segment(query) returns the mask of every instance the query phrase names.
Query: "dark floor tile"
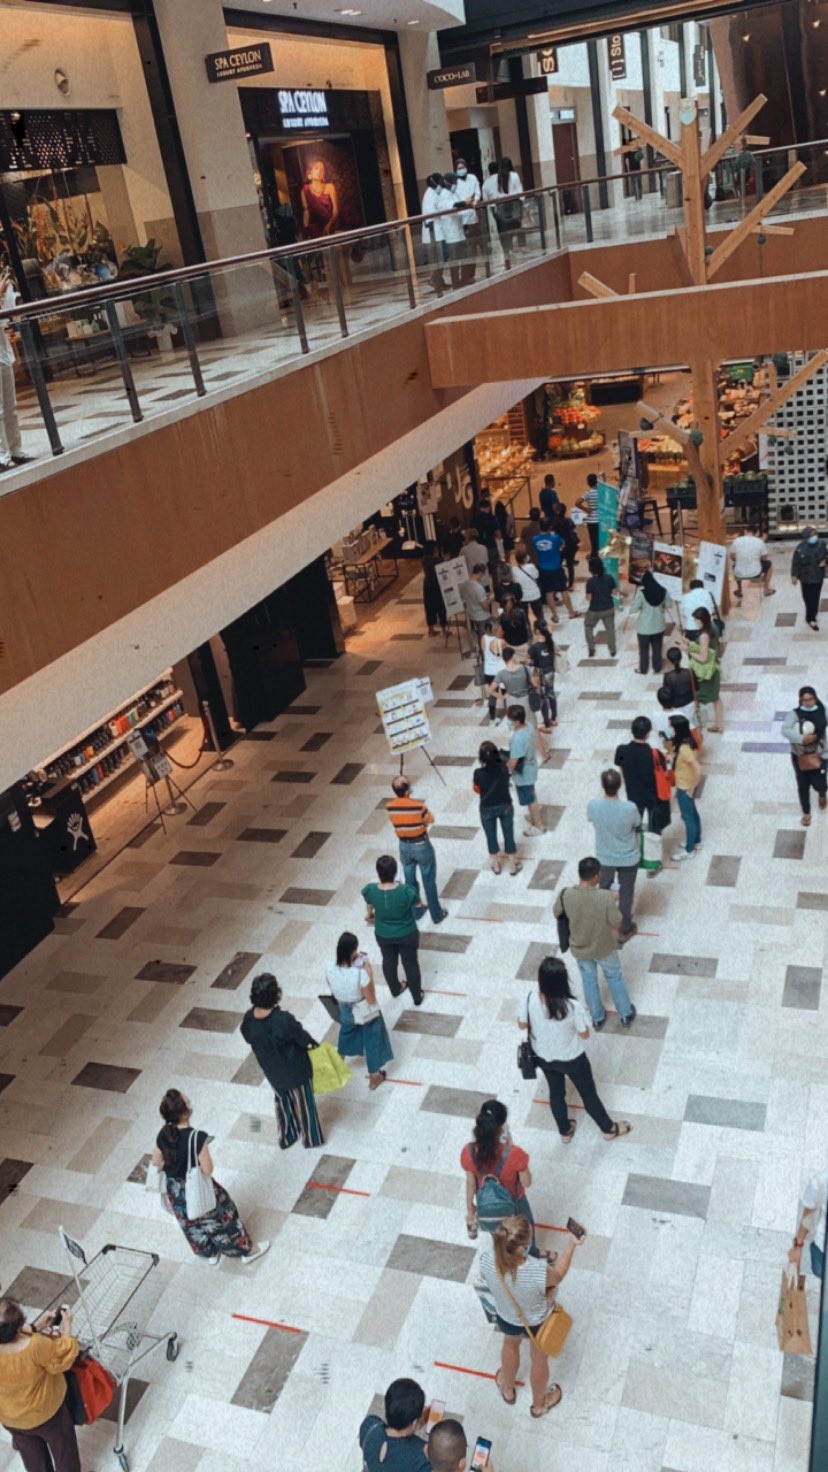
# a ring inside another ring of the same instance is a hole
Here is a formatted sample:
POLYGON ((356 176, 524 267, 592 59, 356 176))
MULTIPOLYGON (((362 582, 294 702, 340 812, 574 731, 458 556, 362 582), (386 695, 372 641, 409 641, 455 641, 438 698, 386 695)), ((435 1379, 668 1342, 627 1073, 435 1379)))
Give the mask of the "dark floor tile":
POLYGON ((197 867, 211 867, 220 859, 221 854, 217 852, 197 851, 191 851, 181 850, 169 862, 173 865, 197 867))
POLYGON ((261 953, 250 953, 239 950, 211 984, 211 988, 232 991, 236 990, 261 958, 261 953))
POLYGON ((10 1074, 0 1073, 0 1094, 14 1081, 15 1076, 10 1074))
POLYGON ((618 691, 611 692, 602 690, 600 691, 583 691, 579 693, 578 700, 589 700, 599 702, 610 702, 620 700, 622 696, 622 692, 618 691))
POLYGON ((364 768, 364 764, 360 763, 346 763, 331 779, 331 785, 350 785, 355 779, 364 768))
POLYGON ((632 1027, 625 1027, 617 1016, 608 1014, 607 1021, 602 1031, 602 1035, 616 1034, 620 1036, 660 1041, 666 1037, 670 1018, 638 1012, 632 1027))
POLYGON ((238 1030, 244 1013, 198 1006, 191 1009, 181 1021, 179 1027, 202 1031, 230 1034, 238 1030))
POLYGON ((544 764, 542 770, 560 770, 568 759, 571 753, 571 749, 553 747, 550 751, 548 760, 544 764))
POLYGON ((441 1242, 421 1237, 401 1234, 397 1239, 385 1266, 417 1275, 450 1281, 463 1282, 467 1280, 475 1255, 474 1249, 441 1242))
POLYGON ((126 1093, 142 1071, 122 1066, 90 1062, 70 1081, 73 1085, 120 1093, 126 1093))
POLYGON ((332 738, 333 732, 314 732, 302 746, 299 750, 310 752, 317 752, 332 738))
POLYGON ((288 716, 295 716, 302 717, 315 715, 319 713, 321 706, 315 705, 292 704, 281 713, 281 718, 288 716))
POLYGON ((477 765, 477 756, 463 756, 447 754, 435 754, 430 757, 435 766, 457 767, 459 768, 464 767, 469 768, 477 765))
POLYGON ((163 982, 180 985, 186 982, 197 968, 189 965, 158 960, 147 962, 136 975, 136 979, 157 982, 163 982))
POLYGON ((292 853, 290 857, 313 859, 332 835, 326 832, 318 831, 310 831, 292 853))
POLYGON ((626 719, 611 719, 606 724, 606 730, 617 730, 630 731, 631 721, 626 719))
POLYGON ((787 656, 781 657, 748 657, 742 660, 743 667, 752 666, 783 666, 787 664, 787 656))
POLYGON ((392 1030, 407 1033, 451 1037, 455 1036, 462 1021, 462 1017, 449 1014, 425 1012, 420 1008, 402 1011, 392 1030))
POLYGON ((8 1027, 24 1009, 20 1006, 9 1004, 0 1004, 0 1027, 8 1027))
POLYGON ((473 936, 446 933, 444 921, 440 929, 420 931, 420 949, 424 951, 464 954, 473 940, 473 936))
POLYGON ((291 770, 293 771, 277 771, 271 778, 271 782, 282 782, 292 784, 303 784, 310 783, 316 774, 312 772, 291 770))
POLYGON ((709 1125, 760 1132, 764 1131, 766 1118, 766 1105, 760 1102, 727 1099, 710 1096, 690 1094, 687 1099, 684 1115, 685 1121, 709 1125))
POLYGON ((255 1056, 251 1052, 232 1076, 230 1082, 236 1084, 257 1087, 261 1084, 263 1077, 262 1071, 255 1056))
POLYGON ((730 682, 728 683, 722 682, 720 687, 722 692, 735 693, 756 693, 758 689, 757 683, 736 683, 730 682))
POLYGON ((616 657, 600 658, 596 656, 595 658, 586 657, 577 661, 577 667, 599 668, 601 667, 612 668, 618 663, 616 657))
POLYGON ((280 903, 315 906, 319 907, 328 905, 335 896, 335 891, 330 891, 299 887, 289 887, 280 897, 280 903))
MULTIPOLYGON (((127 1384, 124 1419, 126 1425, 129 1421, 131 1416, 138 1405, 148 1387, 149 1382, 130 1377, 127 1384)), ((100 1419, 108 1422, 117 1425, 120 1396, 119 1393, 102 1413, 100 1419)))
MULTIPOLYGON (((806 834, 802 831, 796 830, 779 830, 777 833, 772 857, 777 858, 799 860, 804 858, 806 834)), ((789 749, 786 743, 786 750, 789 749)))
POLYGON ((795 627, 797 616, 795 613, 778 613, 775 619, 775 626, 780 628, 785 627, 795 627))
POLYGON ((809 1356, 786 1353, 783 1356, 783 1369, 780 1393, 785 1397, 813 1404, 815 1383, 815 1359, 809 1356))
POLYGON ((162 831, 160 823, 156 820, 146 825, 134 838, 130 840, 126 847, 130 849, 138 849, 141 847, 158 832, 162 831))
MULTIPOLYGON (((32 1168, 32 1163, 10 1158, 0 1159, 0 1203, 6 1200, 9 1195, 13 1193, 17 1186, 32 1168)), ((6 1287, 4 1291, 7 1295, 10 1290, 6 1287)))
POLYGON ((450 690, 454 690, 458 691, 467 689, 473 682, 473 675, 470 674, 466 675, 458 675, 450 682, 447 688, 450 690))
POLYGON ((628 1175, 621 1205, 642 1208, 655 1212, 695 1217, 705 1221, 711 1190, 709 1186, 632 1173, 628 1175))
POLYGON ((479 875, 479 871, 475 869, 458 869, 453 871, 448 880, 441 888, 441 895, 443 899, 463 899, 467 897, 479 875))
POLYGON ((654 953, 648 969, 650 973, 657 973, 693 976, 711 978, 716 976, 718 962, 716 958, 681 955, 670 953, 654 953))
POLYGON ((203 827, 209 824, 227 805, 223 802, 209 802, 201 806, 195 814, 188 821, 187 826, 194 826, 203 827))
POLYGON ((528 886, 528 890, 553 891, 557 889, 560 878, 565 866, 565 862, 556 860, 540 860, 536 865, 528 886))
POLYGON ((57 918, 69 918, 79 906, 79 901, 67 901, 59 907, 55 913, 57 918))
POLYGON ((97 933, 96 938, 115 940, 119 939, 145 912, 144 907, 124 907, 97 933))
POLYGON ((715 887, 735 887, 738 877, 741 860, 739 856, 715 855, 711 858, 705 884, 715 887))
MULTIPOLYGON (((255 729, 245 733, 242 739, 257 742, 268 742, 274 740, 278 734, 276 731, 261 729, 255 729)), ((284 712, 286 714, 291 712, 284 712)))
POLYGON ((381 668, 383 661, 379 660, 369 660, 362 664, 354 673, 359 676, 371 676, 381 668))
POLYGON ((429 830, 431 838, 443 838, 461 840, 470 840, 480 836, 481 830, 476 826, 455 826, 444 824, 434 824, 429 830))
POLYGON ((553 942, 550 936, 550 942, 531 942, 527 948, 516 975, 516 979, 522 981, 529 981, 537 983, 538 969, 543 960, 552 953, 553 942))
POLYGON ((436 700, 434 704, 436 708, 461 709, 466 709, 473 708, 477 702, 474 698, 464 699, 459 698, 455 699, 445 697, 436 700))
MULTIPOLYGON (((61 1293, 66 1284, 69 1270, 60 1273, 45 1269, 31 1266, 24 1266, 11 1282, 3 1286, 4 1294, 20 1302, 25 1308, 41 1310, 61 1293)), ((74 1291, 70 1296, 70 1301, 75 1299, 77 1295, 74 1291)))
POLYGON ((741 744, 741 750, 746 753, 790 753, 790 745, 786 742, 768 742, 746 741, 741 744))
POLYGON ((420 1107, 422 1111, 447 1115, 452 1117, 463 1118, 473 1121, 483 1105, 491 1095, 484 1092, 434 1085, 427 1089, 420 1107))
POLYGON ((285 836, 287 830, 261 827, 247 827, 236 837, 238 842, 274 844, 280 842, 285 836))
POLYGON ((557 827, 559 822, 565 811, 565 807, 550 805, 541 801, 540 805, 544 826, 547 832, 553 832, 557 827))
MULTIPOLYGON (((263 1413, 269 1413, 277 1402, 309 1337, 306 1332, 289 1332, 277 1329, 268 1328, 235 1391, 231 1400, 232 1404, 263 1413)), ((247 1270, 255 1273, 255 1266, 247 1270)))
POLYGON ((818 1011, 820 1002, 822 971, 818 968, 789 965, 786 970, 783 992, 782 1006, 795 1009, 818 1011))
POLYGON ((797 899, 797 908, 812 910, 828 910, 828 893, 812 892, 799 892, 797 899))
POLYGON ((300 1194, 292 1209, 292 1213, 322 1219, 327 1218, 336 1203, 338 1192, 324 1188, 330 1186, 344 1186, 356 1162, 351 1158, 323 1155, 313 1170, 311 1178, 300 1194))

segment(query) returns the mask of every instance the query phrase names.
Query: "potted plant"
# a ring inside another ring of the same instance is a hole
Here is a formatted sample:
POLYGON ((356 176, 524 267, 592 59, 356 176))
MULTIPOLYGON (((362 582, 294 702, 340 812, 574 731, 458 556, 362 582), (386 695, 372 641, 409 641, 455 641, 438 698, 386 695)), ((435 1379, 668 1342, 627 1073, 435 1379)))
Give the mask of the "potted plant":
MULTIPOLYGON (((169 353, 172 349, 172 337, 178 329, 178 315, 174 298, 170 290, 160 287, 136 295, 131 301, 135 313, 147 326, 148 333, 156 338, 162 352, 169 353)), ((131 244, 122 252, 119 270, 119 280, 153 276, 160 271, 169 269, 169 263, 160 263, 161 247, 151 237, 144 245, 131 244)))

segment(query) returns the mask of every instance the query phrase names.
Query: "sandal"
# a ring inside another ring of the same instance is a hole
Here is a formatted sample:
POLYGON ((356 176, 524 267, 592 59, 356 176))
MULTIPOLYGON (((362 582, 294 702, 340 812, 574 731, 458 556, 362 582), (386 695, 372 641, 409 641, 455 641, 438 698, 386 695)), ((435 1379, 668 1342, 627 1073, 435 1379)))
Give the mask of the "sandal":
POLYGON ((490 865, 491 870, 495 875, 499 875, 502 871, 501 863, 497 862, 490 865))
POLYGON ((801 825, 806 827, 811 825, 811 814, 803 814, 801 818, 801 825))
POLYGON ((369 1090, 373 1091, 377 1089, 381 1084, 385 1082, 387 1077, 385 1069, 380 1069, 374 1080, 369 1081, 369 1090))
POLYGON ((533 1418, 538 1419, 544 1416, 552 1409, 559 1404, 562 1399, 562 1390, 559 1384, 553 1384, 549 1389, 545 1395, 542 1409, 536 1410, 534 1406, 530 1407, 530 1413, 533 1418))
POLYGON ((501 1369, 496 1373, 495 1382, 504 1401, 509 1405, 514 1405, 516 1401, 516 1392, 514 1389, 510 1399, 506 1394, 502 1384, 503 1370, 501 1369))
POLYGON ((569 1120, 569 1129, 567 1133, 560 1136, 561 1139, 564 1144, 570 1144, 573 1138, 576 1130, 576 1120, 569 1120))
POLYGON ((605 1140, 610 1141, 626 1135, 630 1133, 632 1127, 628 1121, 617 1121, 614 1125, 611 1133, 602 1135, 605 1140))
POLYGON ((514 876, 521 872, 523 866, 521 861, 517 861, 514 865, 509 871, 510 876, 514 876))

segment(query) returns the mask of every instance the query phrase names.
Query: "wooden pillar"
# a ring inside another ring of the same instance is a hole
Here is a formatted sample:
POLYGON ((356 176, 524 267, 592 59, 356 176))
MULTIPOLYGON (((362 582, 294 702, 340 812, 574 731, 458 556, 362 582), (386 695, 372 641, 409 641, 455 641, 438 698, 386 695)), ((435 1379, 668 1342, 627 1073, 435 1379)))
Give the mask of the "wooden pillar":
MULTIPOLYGON (((704 439, 694 454, 691 469, 697 484, 697 510, 699 539, 725 545, 726 541, 723 500, 723 482, 720 454, 720 428, 717 385, 717 365, 709 359, 691 360, 692 397, 695 419, 704 439)), ((727 612, 729 608, 729 581, 726 573, 723 586, 722 611, 727 612)))
POLYGON ((684 240, 685 250, 693 284, 704 285, 707 278, 705 247, 706 237, 705 233, 704 192, 701 171, 698 115, 695 101, 684 99, 680 105, 681 128, 681 162, 685 229, 684 240))

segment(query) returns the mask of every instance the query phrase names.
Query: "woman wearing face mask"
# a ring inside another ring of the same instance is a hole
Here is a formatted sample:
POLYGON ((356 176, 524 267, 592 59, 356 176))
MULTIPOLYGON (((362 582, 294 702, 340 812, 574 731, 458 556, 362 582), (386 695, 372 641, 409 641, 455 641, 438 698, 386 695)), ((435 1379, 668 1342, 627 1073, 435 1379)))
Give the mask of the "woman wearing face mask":
MULTIPOLYGON (((483 241, 480 212, 471 206, 462 212, 461 219, 465 232, 466 242, 465 260, 462 269, 462 284, 468 284, 474 281, 476 272, 476 256, 482 252, 483 241)), ((458 199, 470 206, 481 205, 481 185, 474 173, 470 172, 464 159, 458 158, 455 165, 455 182, 454 191, 458 199)))
POLYGON ((440 197, 444 193, 442 173, 432 173, 427 178, 421 206, 421 214, 433 217, 424 221, 422 228, 422 240, 425 263, 433 267, 428 280, 439 297, 450 288, 442 273, 442 268, 446 258, 445 248, 440 221, 435 216, 435 212, 444 208, 440 197))
POLYGON ((667 613, 672 606, 672 600, 664 587, 659 584, 651 571, 647 569, 643 574, 640 587, 636 593, 630 608, 630 614, 637 614, 637 634, 639 650, 639 672, 645 675, 649 672, 650 655, 652 655, 652 666, 654 673, 660 673, 662 666, 662 646, 667 613))
POLYGON ((816 632, 819 627, 817 620, 821 597, 822 586, 828 562, 828 546, 813 526, 807 526, 803 539, 796 548, 793 554, 791 569, 791 577, 793 585, 800 584, 805 610, 806 623, 816 632))
POLYGON ((782 727, 782 734, 791 743, 791 756, 802 813, 801 824, 808 827, 811 822, 810 795, 812 790, 817 792, 820 810, 828 806, 826 771, 826 709, 811 685, 800 688, 797 706, 787 715, 782 727))

